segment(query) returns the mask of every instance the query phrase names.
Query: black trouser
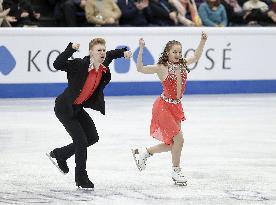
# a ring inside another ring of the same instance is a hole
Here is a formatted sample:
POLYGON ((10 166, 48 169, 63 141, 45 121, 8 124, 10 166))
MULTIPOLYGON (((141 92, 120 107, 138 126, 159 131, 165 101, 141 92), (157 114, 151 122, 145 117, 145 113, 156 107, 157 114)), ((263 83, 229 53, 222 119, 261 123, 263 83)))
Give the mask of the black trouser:
POLYGON ((99 138, 95 125, 93 121, 86 111, 80 106, 68 105, 64 103, 58 98, 56 101, 55 109, 55 113, 60 122, 62 123, 66 130, 70 135, 72 137, 73 143, 63 147, 57 149, 58 155, 62 160, 66 160, 75 154, 76 172, 75 174, 76 178, 85 173, 86 173, 87 148, 87 147, 97 142, 99 138), (68 109, 72 109, 69 106, 73 107, 73 115, 69 114, 68 109))

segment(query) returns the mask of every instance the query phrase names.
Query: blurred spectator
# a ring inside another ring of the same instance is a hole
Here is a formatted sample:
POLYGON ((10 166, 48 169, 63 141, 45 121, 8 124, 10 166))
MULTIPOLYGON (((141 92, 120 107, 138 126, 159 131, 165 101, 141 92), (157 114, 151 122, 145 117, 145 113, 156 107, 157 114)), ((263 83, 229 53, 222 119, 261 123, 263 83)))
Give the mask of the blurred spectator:
POLYGON ((98 26, 115 26, 119 24, 119 19, 121 15, 121 13, 120 9, 114 0, 88 0, 85 9, 86 18, 88 22, 89 23, 98 26))
POLYGON ((59 26, 65 26, 65 22, 64 17, 62 13, 62 2, 65 0, 48 0, 49 5, 53 8, 53 14, 56 21, 56 25, 59 26))
POLYGON ((207 1, 201 4, 199 8, 199 14, 202 20, 204 26, 217 27, 223 27, 227 26, 228 21, 227 20, 227 16, 225 8, 220 2, 219 0, 207 0, 207 1))
POLYGON ((240 6, 238 1, 236 0, 222 0, 221 2, 224 6, 226 10, 227 15, 228 23, 229 26, 242 25, 246 24, 245 23, 245 19, 244 21, 245 15, 245 13, 242 7, 240 6))
POLYGON ((263 2, 267 4, 269 8, 269 10, 272 10, 272 4, 273 4, 272 0, 260 0, 263 2))
POLYGON ((150 0, 149 3, 149 7, 147 11, 147 15, 150 22, 150 24, 160 26, 171 26, 178 25, 178 21, 177 12, 176 8, 166 0, 150 0))
POLYGON ((0 27, 9 27, 11 26, 9 22, 7 16, 8 18, 8 14, 10 11, 10 9, 7 9, 3 10, 2 3, 4 1, 0 0, 0 27))
POLYGON ((178 12, 178 19, 180 23, 186 26, 202 26, 202 23, 197 10, 197 6, 194 0, 169 0, 169 2, 171 2, 177 10, 178 12))
MULTIPOLYGON (((268 5, 269 9, 272 9, 272 0, 259 0, 261 1, 268 5)), ((249 1, 247 0, 238 0, 239 5, 243 6, 245 2, 249 1)))
POLYGON ((85 6, 87 2, 87 0, 59 0, 59 4, 57 9, 59 9, 59 11, 56 11, 58 15, 57 16, 61 25, 62 26, 73 27, 82 26, 86 24, 85 11, 85 6))
POLYGON ((120 19, 120 25, 135 26, 146 26, 148 25, 148 21, 146 17, 146 9, 148 8, 149 4, 148 0, 118 0, 117 3, 122 13, 122 15, 120 19))
POLYGON ((274 11, 273 10, 269 10, 269 8, 267 4, 259 0, 250 0, 246 2, 245 2, 243 6, 243 8, 246 12, 245 17, 246 22, 247 22, 251 25, 257 24, 264 25, 271 24, 275 24, 276 22, 276 15, 274 11))
POLYGON ((276 11, 276 0, 272 0, 272 9, 275 13, 276 11))
POLYGON ((4 0, 3 3, 4 10, 9 8, 10 10, 9 14, 13 20, 11 21, 10 22, 12 26, 21 26, 19 27, 26 26, 38 26, 39 24, 38 20, 40 17, 40 13, 36 13, 33 9, 31 3, 27 0, 4 0))
POLYGON ((200 5, 206 1, 204 0, 195 0, 195 3, 197 6, 198 9, 200 5))

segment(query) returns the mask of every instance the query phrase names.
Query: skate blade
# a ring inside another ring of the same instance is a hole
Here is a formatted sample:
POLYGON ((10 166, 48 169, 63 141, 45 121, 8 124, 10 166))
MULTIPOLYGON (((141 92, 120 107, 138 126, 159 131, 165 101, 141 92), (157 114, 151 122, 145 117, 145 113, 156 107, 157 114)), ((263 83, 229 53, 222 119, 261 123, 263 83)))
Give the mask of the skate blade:
POLYGON ((141 167, 139 166, 138 161, 136 157, 137 151, 136 153, 137 149, 131 149, 133 157, 134 160, 137 167, 139 171, 142 171, 141 167))
POLYGON ((180 186, 187 186, 187 181, 183 182, 178 182, 173 178, 172 178, 174 182, 175 185, 180 186))
POLYGON ((94 191, 94 188, 83 188, 79 186, 77 187, 77 191, 88 192, 94 191))
POLYGON ((46 155, 54 165, 56 167, 57 167, 60 172, 64 175, 65 175, 67 174, 63 172, 59 167, 55 160, 53 160, 53 159, 47 152, 46 155))

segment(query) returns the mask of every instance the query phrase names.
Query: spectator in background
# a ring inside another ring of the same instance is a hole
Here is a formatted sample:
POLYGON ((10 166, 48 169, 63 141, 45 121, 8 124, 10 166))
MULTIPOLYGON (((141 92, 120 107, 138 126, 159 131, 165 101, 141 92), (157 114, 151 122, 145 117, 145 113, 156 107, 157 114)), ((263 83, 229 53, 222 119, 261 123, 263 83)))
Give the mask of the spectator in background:
POLYGON ((276 12, 276 0, 272 0, 272 6, 271 7, 274 12, 276 12))
POLYGON ((178 25, 177 11, 175 7, 170 3, 166 0, 150 0, 149 2, 149 6, 147 14, 150 22, 150 24, 160 26, 171 26, 178 25))
POLYGON ((87 2, 87 0, 66 0, 63 5, 63 12, 65 21, 67 26, 70 27, 74 27, 83 25, 86 23, 85 12, 85 6, 87 2))
POLYGON ((120 9, 114 0, 88 0, 85 9, 86 18, 88 22, 89 23, 98 26, 117 26, 119 23, 119 19, 121 15, 121 13, 120 9))
POLYGON ((244 19, 245 13, 243 9, 240 5, 238 1, 236 0, 222 0, 221 2, 224 6, 226 10, 227 15, 228 23, 230 26, 237 25, 243 25, 245 24, 245 20, 244 19))
POLYGON ((87 22, 85 16, 85 10, 84 10, 87 0, 48 0, 50 4, 50 5, 54 6, 54 15, 57 21, 59 26, 72 27, 83 26, 87 25, 87 22))
POLYGON ((169 0, 169 2, 171 2, 177 10, 178 12, 178 17, 179 23, 180 23, 186 26, 202 26, 202 23, 200 17, 199 17, 196 4, 194 0, 169 0))
POLYGON ((8 19, 8 14, 10 11, 10 9, 7 9, 3 10, 2 3, 4 1, 0 0, 0 27, 9 27, 11 26, 8 19))
POLYGON ((54 17, 56 22, 56 26, 65 26, 64 20, 62 19, 61 4, 61 0, 47 0, 49 4, 53 10, 53 17, 54 17))
POLYGON ((264 25, 271 24, 275 24, 276 22, 276 15, 274 11, 273 10, 269 10, 269 8, 267 4, 259 0, 250 0, 246 2, 245 2, 243 6, 243 8, 246 12, 245 17, 245 21, 249 23, 248 24, 252 25, 257 24, 264 25))
POLYGON ((120 19, 120 25, 135 26, 146 26, 148 25, 148 21, 146 17, 146 11, 149 6, 149 0, 118 0, 117 3, 122 13, 122 15, 120 19))
POLYGON ((3 3, 4 10, 5 9, 10 9, 9 15, 14 18, 12 19, 14 20, 10 21, 10 22, 12 26, 22 27, 25 26, 38 26, 39 24, 39 22, 38 21, 40 17, 40 13, 36 13, 33 9, 32 6, 29 1, 25 0, 4 0, 3 3))
POLYGON ((197 6, 198 9, 200 5, 206 1, 204 0, 195 0, 195 2, 197 6))
POLYGON ((204 26, 215 27, 226 27, 228 23, 227 16, 225 8, 220 2, 219 0, 207 0, 207 1, 201 4, 199 8, 199 14, 202 20, 204 26))
POLYGON ((269 8, 269 10, 274 10, 272 8, 272 4, 273 4, 272 0, 260 0, 263 2, 267 4, 269 8))
MULTIPOLYGON (((268 5, 269 9, 272 9, 272 0, 259 0, 261 1, 268 5)), ((247 0, 238 0, 239 5, 243 6, 245 2, 249 1, 247 0)))

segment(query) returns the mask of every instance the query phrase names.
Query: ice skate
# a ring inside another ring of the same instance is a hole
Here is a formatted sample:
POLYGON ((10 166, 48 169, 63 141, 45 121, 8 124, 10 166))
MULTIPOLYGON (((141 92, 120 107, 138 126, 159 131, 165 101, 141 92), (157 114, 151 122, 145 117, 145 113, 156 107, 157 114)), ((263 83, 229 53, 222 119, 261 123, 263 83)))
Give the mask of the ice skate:
POLYGON ((67 162, 64 160, 62 160, 58 159, 58 158, 55 153, 54 151, 49 152, 51 153, 46 153, 46 155, 51 161, 59 170, 61 173, 65 175, 66 174, 69 172, 69 167, 68 169, 67 162))
POLYGON ((76 182, 77 190, 86 191, 94 191, 94 185, 90 180, 89 182, 77 183, 76 182))
POLYGON ((134 160, 139 171, 141 171, 145 170, 146 166, 146 162, 149 157, 153 155, 149 153, 146 149, 143 151, 140 149, 132 149, 132 152, 134 160))
POLYGON ((171 173, 172 177, 173 181, 174 181, 175 185, 183 186, 187 186, 187 180, 184 175, 183 172, 182 172, 180 167, 173 167, 172 174, 171 173))
POLYGON ((94 189, 94 185, 90 180, 88 177, 87 172, 85 171, 80 173, 78 172, 75 173, 76 175, 75 179, 77 188, 79 190, 89 191, 93 191, 94 189))

